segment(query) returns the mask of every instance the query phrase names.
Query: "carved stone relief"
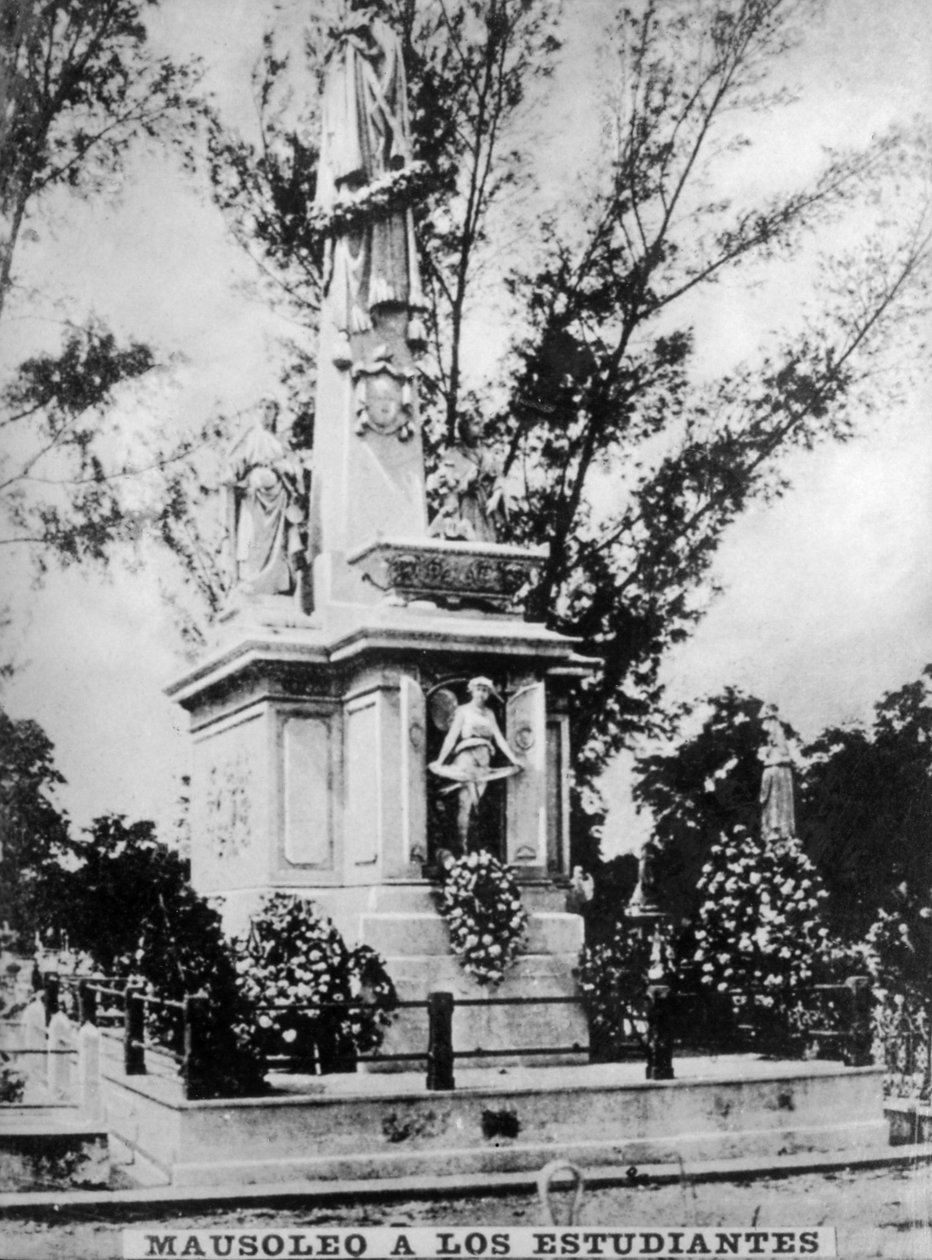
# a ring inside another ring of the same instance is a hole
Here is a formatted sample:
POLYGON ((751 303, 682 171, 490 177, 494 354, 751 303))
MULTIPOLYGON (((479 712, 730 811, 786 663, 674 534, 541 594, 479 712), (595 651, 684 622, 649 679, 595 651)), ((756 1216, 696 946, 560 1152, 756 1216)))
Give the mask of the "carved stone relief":
POLYGON ((217 762, 210 767, 204 799, 204 836, 208 851, 218 861, 230 860, 240 855, 248 846, 251 835, 252 762, 246 750, 241 748, 226 758, 217 762))
POLYGON ((370 432, 386 436, 396 435, 402 441, 408 441, 414 434, 416 369, 399 367, 394 364, 391 353, 386 347, 379 347, 370 363, 358 362, 352 368, 355 396, 356 433, 360 436, 370 432))

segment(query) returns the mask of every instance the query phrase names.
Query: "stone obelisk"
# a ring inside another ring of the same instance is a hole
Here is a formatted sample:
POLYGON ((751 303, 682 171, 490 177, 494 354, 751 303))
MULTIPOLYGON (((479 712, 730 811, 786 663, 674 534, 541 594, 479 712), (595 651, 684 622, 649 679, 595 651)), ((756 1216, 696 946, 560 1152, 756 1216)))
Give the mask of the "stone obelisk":
POLYGON ((350 4, 344 25, 332 33, 322 104, 322 136, 315 211, 327 231, 323 302, 318 360, 312 529, 316 559, 315 604, 320 610, 331 602, 371 602, 379 595, 346 562, 362 546, 380 536, 427 539, 423 452, 419 417, 416 356, 423 348, 425 303, 421 288, 412 209, 424 180, 423 165, 412 160, 405 71, 398 35, 363 4, 350 4))

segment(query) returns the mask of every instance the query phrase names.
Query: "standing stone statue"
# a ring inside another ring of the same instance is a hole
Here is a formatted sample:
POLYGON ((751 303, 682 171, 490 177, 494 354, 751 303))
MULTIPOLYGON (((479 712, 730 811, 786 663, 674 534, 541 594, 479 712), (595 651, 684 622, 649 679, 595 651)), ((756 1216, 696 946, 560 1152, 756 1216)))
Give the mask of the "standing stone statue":
POLYGON ((430 531, 432 535, 453 540, 495 542, 502 537, 507 511, 499 461, 496 456, 482 441, 482 424, 467 418, 460 426, 461 441, 447 451, 432 478, 432 489, 439 491, 440 501, 437 514, 431 524, 430 531))
POLYGON ((795 836, 795 817, 791 758, 784 728, 775 706, 767 705, 762 712, 766 741, 759 755, 765 766, 761 783, 760 802, 762 811, 761 826, 763 839, 789 839, 795 836))
MULTIPOLYGON (((369 209, 329 240, 324 282, 332 315, 341 334, 341 353, 350 359, 348 334, 371 330, 373 313, 381 307, 412 310, 426 310, 419 273, 411 208, 400 191, 404 171, 412 162, 405 70, 399 37, 379 15, 380 5, 364 0, 349 0, 343 25, 332 32, 322 102, 323 127, 316 199, 319 208, 332 214, 352 202, 363 202, 369 209)), ((423 327, 417 318, 409 326, 408 341, 423 342, 423 327)))
POLYGON ((252 595, 290 595, 296 593, 303 559, 306 507, 304 489, 304 471, 276 430, 278 405, 271 401, 264 404, 259 421, 244 431, 230 449, 227 482, 229 498, 229 526, 236 582, 240 590, 252 595))

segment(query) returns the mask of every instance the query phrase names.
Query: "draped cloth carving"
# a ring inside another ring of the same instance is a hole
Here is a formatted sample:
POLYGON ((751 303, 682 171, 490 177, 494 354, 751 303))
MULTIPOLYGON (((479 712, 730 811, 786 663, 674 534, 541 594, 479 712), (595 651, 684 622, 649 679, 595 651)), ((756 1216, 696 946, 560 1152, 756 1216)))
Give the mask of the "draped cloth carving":
MULTIPOLYGON (((332 33, 333 41, 328 58, 322 104, 323 126, 316 201, 319 208, 330 211, 340 200, 374 187, 382 189, 412 161, 405 72, 400 41, 395 32, 364 5, 352 6, 346 25, 332 33)), ((386 203, 373 202, 373 213, 328 243, 325 282, 335 322, 341 333, 366 332, 372 327, 372 314, 383 306, 412 309, 426 309, 421 287, 411 207, 389 197, 386 203)))

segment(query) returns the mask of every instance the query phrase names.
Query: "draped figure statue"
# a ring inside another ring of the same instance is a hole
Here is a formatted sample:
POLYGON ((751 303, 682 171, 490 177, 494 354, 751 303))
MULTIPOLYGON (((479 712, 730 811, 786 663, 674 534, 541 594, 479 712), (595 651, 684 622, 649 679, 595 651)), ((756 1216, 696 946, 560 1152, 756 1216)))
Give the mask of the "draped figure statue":
POLYGON ((460 425, 460 442, 445 453, 431 479, 430 487, 439 492, 439 507, 429 529, 432 535, 452 540, 495 542, 501 538, 507 518, 507 504, 501 474, 501 464, 495 452, 482 442, 482 425, 467 419, 460 425))
POLYGON ((762 835, 764 839, 791 839, 795 834, 795 815, 793 782, 790 753, 783 725, 774 706, 768 704, 762 713, 766 742, 759 755, 765 766, 762 779, 760 795, 762 835))
POLYGON ((318 207, 329 212, 362 191, 371 190, 370 211, 356 224, 334 234, 328 243, 324 283, 331 300, 335 321, 342 335, 370 330, 372 313, 381 306, 426 309, 420 281, 411 208, 389 195, 394 176, 412 163, 406 80, 400 40, 390 26, 379 17, 377 5, 351 0, 343 26, 331 32, 333 42, 328 55, 322 103, 323 126, 316 199, 318 207))
POLYGON ((275 403, 267 402, 259 422, 246 430, 231 447, 226 483, 229 494, 230 533, 236 582, 241 591, 254 595, 293 594, 296 589, 303 548, 302 533, 305 520, 302 487, 303 471, 289 449, 275 431, 278 409, 275 403))

